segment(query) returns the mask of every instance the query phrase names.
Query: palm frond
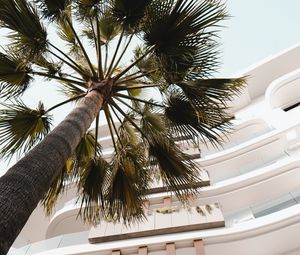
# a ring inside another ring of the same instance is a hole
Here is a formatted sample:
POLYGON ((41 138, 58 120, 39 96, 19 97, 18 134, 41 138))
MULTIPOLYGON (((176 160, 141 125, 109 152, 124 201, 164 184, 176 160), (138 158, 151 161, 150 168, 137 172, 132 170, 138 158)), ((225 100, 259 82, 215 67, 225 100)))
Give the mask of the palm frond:
POLYGON ((18 101, 14 104, 2 104, 6 109, 0 110, 0 146, 2 147, 0 153, 3 156, 7 157, 11 156, 15 154, 19 155, 26 152, 38 142, 41 141, 50 130, 51 122, 52 119, 49 115, 45 114, 45 110, 43 104, 39 103, 37 109, 31 109, 22 102, 18 101))
POLYGON ((105 191, 107 188, 107 183, 108 181, 107 176, 109 165, 102 157, 98 156, 87 161, 79 176, 78 186, 79 190, 79 199, 81 199, 81 205, 79 215, 83 220, 90 223, 95 224, 99 223, 102 212, 104 208, 104 199, 105 191))
POLYGON ((47 33, 45 28, 41 23, 36 11, 29 1, 23 0, 0 0, 0 16, 1 26, 9 29, 12 31, 9 35, 9 37, 12 41, 11 45, 14 46, 16 51, 21 51, 24 56, 32 57, 39 55, 44 52, 47 48, 47 33))
POLYGON ((192 137, 196 143, 198 136, 202 142, 207 143, 208 140, 213 145, 217 147, 221 145, 223 141, 221 135, 229 131, 230 129, 230 121, 232 117, 227 111, 226 107, 219 106, 215 103, 211 104, 204 103, 200 105, 194 105, 186 98, 179 94, 171 94, 166 104, 165 113, 166 120, 170 127, 172 134, 176 137, 192 137))
POLYGON ((102 0, 76 0, 75 3, 76 3, 78 19, 82 21, 83 20, 88 20, 92 19, 102 13, 105 7, 105 6, 102 0))
POLYGON ((196 184, 200 181, 198 177, 199 175, 199 168, 192 162, 192 158, 188 155, 181 152, 172 139, 171 139, 165 124, 161 116, 146 109, 141 121, 141 126, 144 134, 147 134, 147 139, 144 139, 147 144, 149 149, 148 152, 149 162, 156 167, 156 169, 159 173, 159 175, 167 189, 175 193, 175 194, 183 203, 188 196, 196 192, 196 184))
POLYGON ((41 55, 35 59, 34 64, 38 65, 40 68, 48 74, 52 76, 53 75, 60 74, 61 72, 62 64, 61 62, 57 63, 50 59, 47 59, 45 56, 41 55))
POLYGON ((84 88, 81 88, 73 84, 67 82, 63 82, 61 87, 60 87, 59 91, 65 95, 69 98, 73 98, 81 95, 87 92, 82 89, 84 88))
POLYGON ((64 166, 59 174, 54 180, 51 185, 49 189, 41 201, 45 211, 48 216, 52 213, 56 202, 60 195, 65 191, 66 187, 65 183, 69 180, 70 176, 69 178, 67 162, 65 166, 64 166))
POLYGON ((144 17, 147 6, 149 6, 153 0, 141 0, 137 1, 131 0, 114 0, 112 6, 112 10, 111 10, 114 17, 116 17, 119 22, 123 25, 125 29, 129 30, 136 29, 144 17))
POLYGON ((25 62, 21 55, 13 53, 14 52, 10 51, 8 56, 0 52, 0 97, 4 97, 6 98, 18 96, 22 94, 26 89, 29 85, 29 84, 32 79, 31 75, 29 74, 31 70, 30 66, 25 62))
MULTIPOLYGON (((162 74, 159 67, 159 63, 157 58, 154 54, 150 54, 139 62, 137 65, 138 68, 145 76, 148 79, 154 82, 160 82, 162 79, 162 74)), ((135 57, 134 55, 135 60, 141 57, 145 52, 145 50, 140 47, 139 47, 135 49, 135 57)))
MULTIPOLYGON (((66 21, 65 19, 61 19, 57 22, 58 30, 58 36, 63 40, 68 43, 68 45, 73 47, 76 46, 76 39, 73 32, 69 25, 66 21)), ((78 45, 77 47, 79 47, 78 45)))
MULTIPOLYGON (((120 22, 117 22, 116 18, 112 16, 110 12, 106 12, 102 14, 98 20, 98 23, 100 35, 100 41, 101 45, 107 44, 118 35, 121 31, 121 27, 119 23, 120 22)), ((88 39, 90 41, 91 45, 95 46, 95 34, 90 24, 84 28, 83 33, 88 39)))
POLYGON ((134 146, 130 144, 125 144, 126 141, 122 141, 123 149, 115 154, 112 160, 110 181, 106 197, 107 203, 106 205, 105 216, 115 221, 123 220, 126 223, 130 223, 136 220, 140 220, 144 217, 143 204, 148 186, 150 182, 149 179, 149 173, 145 167, 146 163, 144 154, 140 147, 134 146))
POLYGON ((52 21, 55 20, 59 20, 63 16, 65 11, 67 10, 70 5, 72 1, 70 0, 34 0, 34 2, 38 5, 42 12, 43 17, 48 19, 52 21))
POLYGON ((149 46, 155 46, 155 53, 159 60, 164 76, 169 83, 183 80, 191 71, 195 69, 199 72, 207 73, 215 65, 214 61, 217 60, 213 57, 216 53, 216 44, 214 40, 216 32, 211 28, 226 17, 225 6, 218 1, 210 2, 212 1, 184 0, 178 0, 172 7, 170 2, 167 0, 165 6, 161 7, 164 11, 160 12, 151 11, 151 5, 147 14, 147 21, 143 27, 145 33, 144 37, 145 43, 149 46))
POLYGON ((245 85, 245 77, 240 78, 232 79, 199 79, 191 81, 185 81, 177 83, 177 84, 182 90, 187 98, 194 104, 202 104, 202 102, 213 102, 224 105, 235 96, 239 94, 245 85))
POLYGON ((76 148, 74 156, 74 167, 73 173, 75 176, 81 172, 83 170, 80 168, 85 168, 86 162, 90 162, 90 159, 94 158, 95 152, 95 143, 97 143, 96 148, 96 154, 98 157, 101 153, 102 148, 100 144, 97 141, 94 134, 91 132, 87 132, 83 137, 80 142, 76 148))
POLYGON ((121 27, 119 23, 117 22, 116 18, 112 16, 110 12, 106 12, 100 17, 99 21, 99 25, 101 38, 101 42, 105 44, 106 44, 109 42, 118 35, 121 31, 121 27))

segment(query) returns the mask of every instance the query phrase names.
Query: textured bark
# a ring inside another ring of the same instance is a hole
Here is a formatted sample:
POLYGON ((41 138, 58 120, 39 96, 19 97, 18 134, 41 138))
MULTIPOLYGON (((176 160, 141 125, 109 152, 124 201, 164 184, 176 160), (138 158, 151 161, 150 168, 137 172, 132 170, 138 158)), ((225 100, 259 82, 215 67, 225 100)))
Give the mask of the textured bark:
POLYGON ((35 147, 18 162, 14 166, 10 168, 4 176, 0 178, 0 254, 6 254, 8 250, 25 224, 32 212, 36 207, 38 203, 50 186, 54 178, 56 177, 70 155, 72 154, 84 133, 86 132, 102 106, 104 96, 100 93, 96 91, 91 91, 78 105, 51 133, 46 136, 44 140, 35 147))

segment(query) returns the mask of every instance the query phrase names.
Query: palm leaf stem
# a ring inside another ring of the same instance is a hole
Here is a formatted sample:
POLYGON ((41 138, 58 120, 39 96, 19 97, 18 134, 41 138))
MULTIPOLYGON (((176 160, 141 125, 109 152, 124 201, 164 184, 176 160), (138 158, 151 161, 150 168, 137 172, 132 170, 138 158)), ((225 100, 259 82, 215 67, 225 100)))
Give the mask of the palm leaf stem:
POLYGON ((106 73, 107 69, 108 55, 108 45, 106 42, 105 47, 105 58, 104 69, 104 73, 106 73))
POLYGON ((109 66, 109 67, 106 74, 106 78, 109 77, 114 70, 113 68, 114 62, 115 60, 120 47, 121 43, 122 42, 125 31, 125 29, 123 28, 121 33, 119 37, 119 38, 114 54, 109 66))
POLYGON ((122 122, 122 120, 121 119, 113 107, 110 106, 111 109, 116 117, 121 124, 122 122))
MULTIPOLYGON (((57 51, 72 63, 72 65, 76 66, 78 68, 76 69, 77 71, 80 70, 82 74, 83 72, 84 74, 84 71, 81 66, 80 66, 71 58, 64 52, 50 42, 49 41, 49 45, 57 51)), ((68 64, 67 61, 66 62, 63 58, 59 58, 63 61, 64 61, 64 63, 68 64)), ((48 51, 51 53, 53 52, 48 51)))
POLYGON ((127 90, 134 89, 141 89, 145 88, 158 87, 159 85, 154 83, 152 84, 138 86, 134 86, 130 87, 131 86, 119 86, 117 87, 117 91, 127 90))
POLYGON ((116 93, 115 96, 122 97, 128 99, 137 101, 148 104, 159 107, 164 107, 164 105, 159 104, 149 101, 148 101, 138 98, 126 95, 120 93, 116 93))
POLYGON ((81 69, 78 69, 77 64, 75 65, 72 64, 67 61, 66 60, 55 53, 49 50, 47 51, 58 59, 62 61, 62 62, 66 64, 70 67, 75 71, 76 71, 83 76, 85 76, 85 72, 80 68, 82 67, 78 67, 81 69))
POLYGON ((116 81, 117 80, 118 80, 131 69, 150 53, 155 49, 155 46, 150 47, 143 55, 142 55, 126 68, 120 73, 114 77, 116 81))
POLYGON ((96 117, 95 124, 95 138, 94 151, 95 158, 97 155, 97 147, 98 141, 97 143, 98 138, 98 134, 99 120, 99 114, 101 113, 98 113, 96 117))
MULTIPOLYGON (((122 52, 118 59, 114 65, 114 66, 111 71, 111 73, 116 69, 122 59, 122 58, 126 52, 130 44, 133 37, 133 34, 131 34, 131 35, 122 52)), ((109 75, 111 75, 110 73, 109 75)))
POLYGON ((103 108, 107 121, 107 122, 111 136, 112 140, 115 150, 116 151, 117 151, 116 140, 115 142, 114 133, 111 125, 109 111, 107 107, 106 107, 104 108, 103 108))
POLYGON ((60 103, 53 106, 46 111, 44 112, 47 113, 61 106, 73 101, 81 98, 85 96, 87 94, 85 93, 80 95, 79 95, 71 98, 60 103))
POLYGON ((72 31, 78 43, 80 48, 82 51, 87 62, 94 77, 96 77, 97 76, 92 64, 82 43, 73 26, 71 21, 70 20, 68 16, 66 16, 66 20, 72 31))
POLYGON ((142 115, 142 112, 136 109, 129 104, 125 102, 125 101, 118 97, 115 97, 116 101, 117 100, 129 108, 133 111, 140 115, 142 115))
POLYGON ((115 107, 124 117, 127 120, 141 133, 144 138, 150 142, 147 136, 141 128, 130 118, 128 116, 113 100, 109 101, 111 102, 111 106, 115 107))
POLYGON ((85 80, 79 77, 76 77, 76 76, 65 73, 61 73, 63 77, 64 76, 67 76, 71 78, 78 79, 80 81, 85 82, 85 80))
POLYGON ((140 74, 144 73, 140 70, 137 71, 127 76, 122 79, 121 79, 118 81, 124 80, 133 76, 138 75, 136 74, 140 74))
POLYGON ((98 65, 98 75, 101 80, 104 79, 103 67, 102 66, 102 59, 101 44, 101 40, 100 27, 97 15, 96 17, 96 21, 97 33, 97 45, 96 43, 97 47, 97 51, 98 65))
MULTIPOLYGON (((115 132, 117 136, 118 140, 120 143, 123 149, 123 147, 124 147, 120 138, 118 132, 117 128, 114 122, 114 121, 111 122, 111 123, 115 132)), ((114 114, 117 118, 120 123, 122 123, 122 122, 117 114, 113 108, 111 107, 112 110, 114 114)), ((108 113, 108 114, 111 120, 113 120, 113 119, 111 114, 109 110, 108 113)))
POLYGON ((64 82, 73 83, 82 87, 86 88, 86 83, 70 79, 69 79, 62 77, 57 76, 46 73, 33 71, 29 73, 31 73, 31 74, 40 76, 53 79, 58 80, 64 82))
POLYGON ((133 81, 140 78, 143 78, 145 75, 150 74, 156 71, 157 70, 153 71, 155 70, 152 71, 148 71, 150 72, 139 74, 141 75, 131 76, 133 75, 128 76, 123 79, 117 81, 116 84, 116 85, 124 83, 131 81, 133 81), (131 78, 128 78, 129 77, 131 78))
POLYGON ((120 73, 114 77, 116 81, 117 80, 118 80, 131 69, 150 53, 155 49, 155 46, 150 47, 142 56, 141 56, 133 62, 125 69, 120 73))
MULTIPOLYGON (((126 83, 125 81, 123 85, 129 85, 127 86, 134 85, 138 85, 136 84, 143 85, 151 85, 149 86, 155 85, 159 86, 159 84, 151 82, 139 81, 127 81, 126 83)), ((122 84, 121 85, 122 87, 122 84)))
MULTIPOLYGON (((93 23, 92 19, 90 17, 89 20, 91 26, 93 38, 96 49, 97 60, 98 58, 98 53, 99 55, 98 48, 98 44, 97 37, 93 23)), ((99 73, 98 74, 99 76, 99 73)))

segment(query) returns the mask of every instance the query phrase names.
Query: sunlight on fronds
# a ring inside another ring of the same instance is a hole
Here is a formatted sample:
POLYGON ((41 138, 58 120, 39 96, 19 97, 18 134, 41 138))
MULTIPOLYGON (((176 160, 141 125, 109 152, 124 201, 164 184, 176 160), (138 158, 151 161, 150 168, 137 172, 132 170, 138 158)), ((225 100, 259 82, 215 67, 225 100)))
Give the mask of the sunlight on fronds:
POLYGON ((86 164, 90 159, 94 158, 95 154, 97 155, 95 156, 99 156, 101 153, 102 148, 100 144, 96 141, 95 135, 91 132, 87 132, 83 137, 80 142, 76 148, 74 156, 74 165, 76 169, 74 169, 74 175, 80 174, 81 169, 82 167, 84 168, 86 164), (96 154, 95 151, 95 143, 97 142, 96 150, 96 154))

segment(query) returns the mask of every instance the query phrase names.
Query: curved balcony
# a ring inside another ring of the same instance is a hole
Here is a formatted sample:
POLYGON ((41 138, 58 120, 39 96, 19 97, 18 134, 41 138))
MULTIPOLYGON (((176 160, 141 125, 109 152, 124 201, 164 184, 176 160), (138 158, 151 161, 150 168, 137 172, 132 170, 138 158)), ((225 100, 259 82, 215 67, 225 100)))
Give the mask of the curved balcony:
MULTIPOLYGON (((202 239, 204 244, 205 255, 226 254, 236 255, 269 254, 298 254, 291 252, 299 250, 299 242, 298 237, 300 234, 300 205, 297 204, 281 210, 261 217, 237 224, 231 227, 219 228, 207 230, 201 230, 178 233, 156 236, 145 237, 126 240, 112 241, 95 245, 86 243, 78 244, 75 239, 72 246, 71 244, 62 248, 56 241, 56 247, 47 245, 51 250, 37 248, 36 244, 31 244, 31 249, 38 252, 29 253, 25 252, 18 254, 21 255, 38 254, 42 255, 65 254, 81 254, 90 255, 94 254, 105 255, 111 255, 116 248, 121 252, 115 254, 120 254, 137 255, 138 249, 146 244, 151 255, 161 255, 166 254, 166 244, 171 243, 175 243, 176 254, 184 254, 197 255, 193 247, 194 240, 202 239)), ((46 240, 43 245, 45 249, 46 243, 54 240, 46 240)), ((40 248, 42 243, 38 243, 40 248)))
POLYGON ((300 69, 297 69, 277 79, 271 83, 267 89, 265 94, 265 98, 268 104, 271 108, 272 109, 278 108, 285 109, 300 102, 300 69))

